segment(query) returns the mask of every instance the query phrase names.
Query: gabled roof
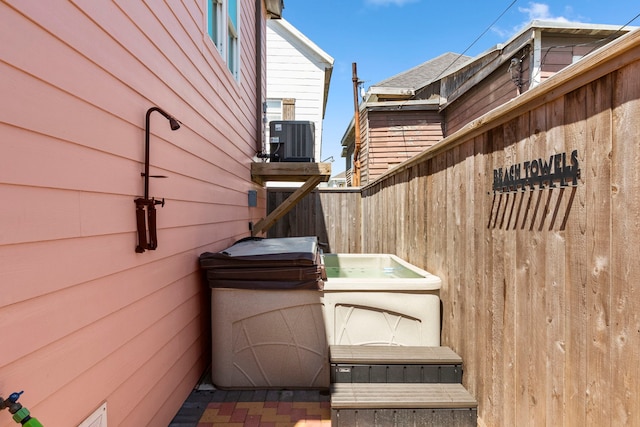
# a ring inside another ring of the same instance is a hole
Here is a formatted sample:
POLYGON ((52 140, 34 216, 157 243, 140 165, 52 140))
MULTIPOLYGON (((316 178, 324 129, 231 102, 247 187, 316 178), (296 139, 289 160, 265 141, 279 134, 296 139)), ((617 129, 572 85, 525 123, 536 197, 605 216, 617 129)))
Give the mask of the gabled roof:
POLYGON ((279 28, 287 33, 291 36, 290 41, 297 41, 299 45, 305 48, 306 52, 316 57, 319 62, 325 62, 332 66, 334 62, 333 58, 302 33, 290 23, 284 19, 279 19, 275 20, 271 20, 267 21, 267 25, 273 29, 279 28))
POLYGON ((325 75, 324 80, 324 94, 323 117, 326 107, 330 83, 334 62, 334 58, 328 54, 302 33, 286 20, 282 18, 283 19, 267 20, 267 26, 288 40, 291 44, 296 46, 298 50, 319 63, 324 63, 324 69, 325 75))
POLYGON ((367 101, 374 101, 378 98, 405 98, 413 96, 416 90, 426 86, 437 79, 454 66, 459 66, 469 61, 471 57, 450 52, 448 52, 425 62, 408 70, 404 71, 369 87, 367 94, 367 101))
POLYGON ((383 87, 406 88, 417 89, 425 86, 435 80, 454 65, 458 66, 468 61, 471 57, 450 52, 448 52, 429 60, 421 64, 375 84, 371 87, 383 87))

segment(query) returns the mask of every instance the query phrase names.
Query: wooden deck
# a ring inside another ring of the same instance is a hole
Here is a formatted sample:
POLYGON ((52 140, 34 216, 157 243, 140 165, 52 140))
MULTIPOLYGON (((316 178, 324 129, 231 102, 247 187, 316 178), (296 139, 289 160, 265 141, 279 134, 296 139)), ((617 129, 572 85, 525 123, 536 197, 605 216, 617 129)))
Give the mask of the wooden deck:
POLYGON ((252 180, 259 185, 265 186, 267 182, 271 181, 290 182, 304 182, 304 184, 296 190, 280 205, 275 209, 269 213, 267 217, 260 220, 251 230, 252 237, 265 232, 279 219, 292 209, 305 196, 317 187, 320 182, 327 182, 331 174, 331 163, 280 162, 264 162, 262 163, 251 163, 251 170, 252 180))
POLYGON ((255 162, 251 164, 251 172, 252 180, 256 183, 263 186, 269 181, 290 182, 305 182, 310 179, 315 178, 319 178, 319 182, 327 182, 331 174, 331 163, 290 162, 255 162))

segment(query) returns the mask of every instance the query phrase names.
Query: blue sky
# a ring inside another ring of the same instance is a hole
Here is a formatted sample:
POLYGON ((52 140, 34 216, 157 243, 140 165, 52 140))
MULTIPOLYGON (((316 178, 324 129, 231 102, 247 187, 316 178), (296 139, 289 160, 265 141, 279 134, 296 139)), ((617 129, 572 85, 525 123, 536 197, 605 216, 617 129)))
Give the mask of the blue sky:
MULTIPOLYGON (((304 34, 335 60, 323 130, 322 160, 333 155, 332 175, 345 170, 344 158, 340 157, 341 150, 340 141, 353 115, 352 62, 357 63, 358 76, 364 83, 365 88, 447 52, 463 53, 466 49, 466 55, 475 56, 495 45, 504 42, 533 19, 552 20, 601 24, 624 25, 640 13, 640 5, 634 0, 574 0, 535 2, 524 0, 454 0, 447 1, 421 0, 284 0, 283 17, 304 34), (491 24, 506 10, 504 14, 492 27, 491 24), (485 31, 484 35, 473 44, 485 31)), ((640 19, 635 19, 630 25, 640 26, 640 19)))

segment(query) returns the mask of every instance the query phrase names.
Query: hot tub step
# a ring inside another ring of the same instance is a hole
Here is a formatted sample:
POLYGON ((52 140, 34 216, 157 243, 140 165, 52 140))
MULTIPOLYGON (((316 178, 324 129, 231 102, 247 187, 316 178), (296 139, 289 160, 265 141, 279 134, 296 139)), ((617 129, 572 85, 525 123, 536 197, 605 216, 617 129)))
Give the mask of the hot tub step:
POLYGON ((477 426, 477 402, 461 384, 354 384, 338 383, 331 386, 332 427, 361 425, 394 426, 418 425, 431 426, 477 426))
POLYGON ((462 358, 447 347, 374 346, 330 346, 331 382, 336 383, 460 383, 462 379, 462 358))

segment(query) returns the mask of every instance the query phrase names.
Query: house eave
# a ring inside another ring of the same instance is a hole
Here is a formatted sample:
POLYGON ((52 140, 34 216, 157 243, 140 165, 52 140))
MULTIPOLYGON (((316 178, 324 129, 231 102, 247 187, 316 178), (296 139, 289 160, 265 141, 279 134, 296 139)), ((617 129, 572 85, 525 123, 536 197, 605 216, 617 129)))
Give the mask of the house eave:
POLYGON ((437 111, 440 107, 440 101, 437 99, 419 100, 387 101, 365 102, 364 107, 370 111, 396 111, 401 110, 424 111, 437 111))
POLYGON ((372 101, 377 101, 380 99, 408 99, 412 98, 415 94, 415 90, 412 88, 404 87, 393 87, 375 86, 370 86, 367 92, 364 97, 367 102, 372 101))
POLYGON ((267 13, 269 19, 282 19, 282 11, 284 8, 284 0, 265 0, 265 4, 267 13))
POLYGON ((342 157, 346 157, 346 151, 349 145, 354 143, 355 137, 355 121, 353 115, 351 120, 346 130, 341 139, 341 144, 344 148, 343 147, 342 157))
POLYGON ((450 93, 443 89, 440 109, 443 110, 510 59, 527 45, 533 45, 536 32, 590 36, 597 36, 608 37, 620 31, 627 32, 631 31, 636 27, 626 27, 622 30, 619 26, 596 24, 571 23, 534 20, 505 43, 499 44, 487 50, 465 64, 441 77, 442 85, 446 86, 447 78, 471 69, 479 63, 485 62, 463 84, 450 93))
POLYGON ((324 120, 328 99, 331 78, 333 70, 333 65, 326 67, 324 71, 324 78, 323 101, 322 116, 324 120))
POLYGON ((334 63, 334 58, 322 49, 285 19, 278 19, 277 21, 273 21, 271 25, 277 25, 284 31, 285 31, 303 47, 307 52, 309 54, 314 56, 318 62, 322 62, 332 67, 334 63))

